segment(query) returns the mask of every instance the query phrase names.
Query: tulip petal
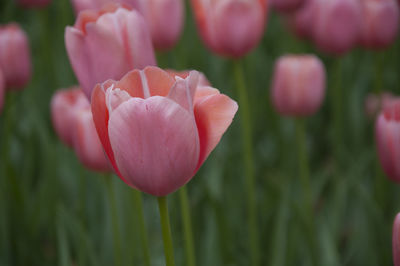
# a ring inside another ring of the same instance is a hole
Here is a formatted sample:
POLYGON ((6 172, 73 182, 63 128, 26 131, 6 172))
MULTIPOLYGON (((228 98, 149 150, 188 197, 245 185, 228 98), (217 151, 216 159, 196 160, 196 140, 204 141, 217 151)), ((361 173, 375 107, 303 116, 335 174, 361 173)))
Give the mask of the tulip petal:
POLYGON ((191 113, 193 112, 193 101, 197 86, 197 84, 199 76, 198 72, 194 71, 192 71, 186 80, 179 77, 176 77, 176 81, 169 94, 168 97, 176 102, 191 113))
POLYGON ((215 94, 203 98, 196 102, 194 110, 195 114, 195 117, 198 129, 200 141, 200 155, 199 162, 196 169, 200 168, 200 167, 211 152, 216 146, 231 123, 234 116, 238 108, 237 103, 224 94, 215 94))
POLYGON ((146 99, 133 98, 122 104, 112 113, 109 124, 109 133, 111 145, 114 152, 118 167, 129 184, 147 193, 157 196, 163 196, 173 192, 190 180, 194 175, 199 156, 199 143, 197 130, 192 115, 173 101, 167 98, 157 96, 146 99))
POLYGON ((93 120, 100 140, 108 158, 115 172, 122 180, 126 182, 122 175, 121 175, 116 163, 113 151, 111 147, 108 131, 109 117, 109 113, 106 102, 106 97, 103 85, 97 84, 93 91, 92 98, 91 109, 92 107, 93 120))
POLYGON ((167 72, 157 67, 155 67, 149 66, 144 69, 144 73, 147 79, 147 84, 148 84, 151 96, 167 96, 169 92, 175 81, 167 72))

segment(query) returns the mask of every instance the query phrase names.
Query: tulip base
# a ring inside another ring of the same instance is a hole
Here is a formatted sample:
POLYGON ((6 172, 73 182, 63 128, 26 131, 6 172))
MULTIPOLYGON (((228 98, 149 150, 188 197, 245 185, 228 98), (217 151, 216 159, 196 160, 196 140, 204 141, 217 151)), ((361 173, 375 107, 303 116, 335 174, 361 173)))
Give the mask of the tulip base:
POLYGON ((165 258, 166 262, 166 266, 173 266, 175 265, 174 261, 173 246, 170 224, 168 210, 167 199, 164 195, 164 197, 158 197, 158 203, 160 215, 161 224, 162 232, 164 247, 165 258))

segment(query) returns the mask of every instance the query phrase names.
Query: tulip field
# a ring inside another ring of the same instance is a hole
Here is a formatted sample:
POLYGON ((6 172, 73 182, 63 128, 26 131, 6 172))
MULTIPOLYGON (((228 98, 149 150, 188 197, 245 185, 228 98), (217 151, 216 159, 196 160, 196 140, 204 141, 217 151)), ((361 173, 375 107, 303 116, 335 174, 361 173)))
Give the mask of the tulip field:
POLYGON ((340 266, 400 266, 400 178, 400 2, 396 0, 126 0, 1 0, 0 5, 0 266, 123 266, 127 265, 156 266, 340 266))

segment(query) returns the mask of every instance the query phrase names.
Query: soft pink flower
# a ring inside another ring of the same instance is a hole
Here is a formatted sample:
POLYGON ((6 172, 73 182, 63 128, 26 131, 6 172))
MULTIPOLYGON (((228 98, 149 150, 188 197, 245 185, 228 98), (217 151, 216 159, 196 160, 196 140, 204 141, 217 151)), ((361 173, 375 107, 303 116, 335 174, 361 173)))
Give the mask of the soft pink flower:
POLYGON ((392 93, 388 92, 383 92, 383 93, 379 95, 370 93, 371 94, 368 94, 365 100, 365 112, 368 118, 375 119, 378 114, 387 107, 398 100, 398 97, 394 96, 392 93))
POLYGON ((277 10, 281 12, 290 12, 295 10, 301 7, 308 0, 271 0, 270 2, 272 8, 277 10))
POLYGON ((143 6, 142 8, 142 6, 145 0, 71 0, 76 14, 80 14, 78 13, 85 10, 100 10, 106 5, 112 3, 117 3, 131 7, 137 10, 142 13, 143 6))
POLYGON ((391 180, 395 182, 400 183, 400 100, 398 100, 391 104, 384 109, 378 117, 376 121, 375 128, 375 132, 376 142, 379 158, 382 166, 385 173, 391 180))
POLYGON ((148 67, 141 71, 137 70, 129 72, 119 82, 110 80, 95 87, 92 97, 92 109, 95 125, 104 149, 116 173, 129 185, 147 193, 157 196, 163 196, 173 192, 190 180, 217 144, 224 133, 230 125, 238 107, 234 101, 214 88, 202 86, 198 86, 198 72, 194 71, 185 79, 179 77, 173 78, 166 72, 156 67, 148 67))
POLYGON ((26 8, 43 7, 48 6, 46 5, 50 4, 51 0, 17 0, 18 4, 26 8))
POLYGON ((192 6, 200 34, 207 47, 214 52, 221 55, 237 58, 243 56, 255 47, 259 42, 264 32, 267 14, 267 6, 265 0, 192 0, 192 6))
POLYGON ((104 152, 95 128, 92 115, 90 104, 87 98, 79 87, 75 87, 70 89, 58 90, 53 96, 51 103, 51 112, 53 125, 57 134, 66 145, 73 148, 82 164, 92 170, 103 172, 111 170, 108 160, 104 152))
POLYGON ((393 258, 394 266, 400 266, 400 213, 398 213, 395 218, 393 226, 392 237, 392 246, 393 258))
POLYGON ((74 26, 66 28, 65 37, 66 46, 71 64, 79 82, 86 95, 90 98, 92 90, 97 83, 101 83, 108 79, 119 79, 130 70, 137 69, 141 69, 149 65, 156 65, 155 57, 150 35, 143 17, 137 11, 128 9, 114 4, 110 4, 100 11, 85 10, 80 13, 74 26))
POLYGON ((314 28, 313 37, 316 44, 322 51, 335 54, 342 54, 349 51, 351 49, 357 44, 361 33, 362 14, 359 0, 316 0, 315 19, 313 22, 314 28))
POLYGON ((22 88, 27 84, 31 77, 31 60, 28 39, 24 31, 15 23, 11 23, 0 27, 0 68, 2 69, 6 82, 7 89, 18 89, 22 88))
POLYGON ((398 3, 394 0, 364 0, 359 2, 361 2, 363 10, 363 19, 361 41, 362 45, 372 48, 383 48, 393 43, 395 39, 398 34, 399 26, 399 8, 398 3))
MULTIPOLYGON (((165 71, 169 74, 175 79, 176 75, 177 76, 181 78, 186 79, 189 75, 192 70, 188 70, 178 71, 170 69, 166 69, 165 71)), ((199 75, 198 85, 201 86, 211 86, 211 84, 203 73, 199 72, 198 71, 199 75)))
POLYGON ((289 27, 293 30, 296 35, 301 38, 311 38, 313 33, 313 25, 315 18, 315 10, 317 7, 316 2, 317 0, 307 0, 301 7, 290 14, 288 16, 289 27))
POLYGON ((272 87, 272 101, 276 109, 280 114, 290 116, 307 116, 313 114, 321 107, 325 93, 325 69, 323 64, 320 59, 313 55, 287 55, 279 58, 275 65, 272 87))

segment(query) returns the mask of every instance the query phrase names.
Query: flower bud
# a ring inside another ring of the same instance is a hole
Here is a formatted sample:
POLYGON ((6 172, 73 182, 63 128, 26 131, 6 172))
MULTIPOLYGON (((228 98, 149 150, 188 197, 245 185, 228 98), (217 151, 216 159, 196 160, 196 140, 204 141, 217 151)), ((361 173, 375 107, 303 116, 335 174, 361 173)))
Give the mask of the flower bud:
POLYGON ((4 26, 0 26, 0 68, 2 69, 6 83, 6 87, 9 89, 19 89, 24 87, 30 79, 31 75, 31 63, 28 39, 24 31, 15 22, 4 26))
POLYGON ((325 71, 323 63, 314 55, 287 55, 279 58, 275 65, 272 87, 272 102, 278 112, 283 115, 290 116, 307 116, 316 112, 322 104, 325 92, 325 71))

